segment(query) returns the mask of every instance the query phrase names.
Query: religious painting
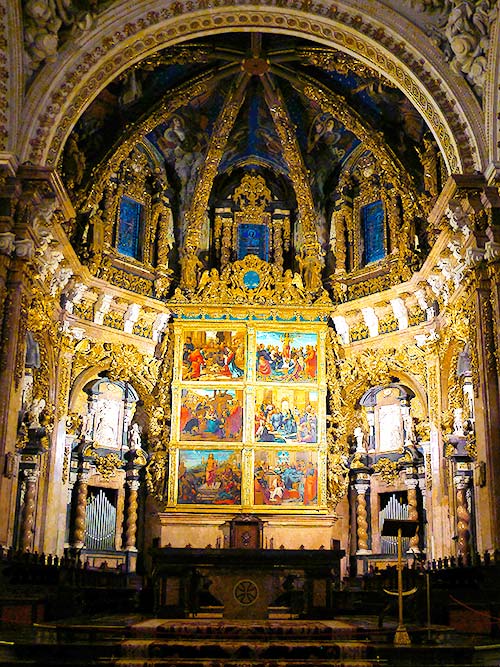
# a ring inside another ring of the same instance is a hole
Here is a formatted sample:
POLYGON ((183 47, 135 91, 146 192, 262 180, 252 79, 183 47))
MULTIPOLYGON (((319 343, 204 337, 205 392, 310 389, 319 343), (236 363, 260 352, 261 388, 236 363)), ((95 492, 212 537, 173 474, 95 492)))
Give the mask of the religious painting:
POLYGON ((182 368, 181 379, 185 381, 203 381, 234 380, 239 381, 243 379, 245 374, 245 331, 221 330, 205 330, 188 330, 183 333, 182 346, 182 368))
POLYGON ((258 331, 256 338, 256 381, 297 382, 317 382, 317 333, 258 331))
POLYGON ((265 450, 256 450, 254 461, 254 505, 291 506, 300 506, 305 507, 318 504, 318 476, 317 453, 313 451, 265 450))
POLYGON ((269 261, 269 228, 263 224, 242 223, 238 225, 238 229, 237 233, 238 239, 238 260, 244 259, 247 255, 252 254, 256 255, 264 261, 269 261))
POLYGON ((180 440, 201 441, 217 441, 222 442, 241 441, 243 428, 243 391, 233 389, 216 389, 194 388, 192 389, 183 389, 181 394, 180 417, 180 440))
POLYGON ((120 202, 117 246, 117 250, 120 254, 140 260, 142 255, 141 240, 143 235, 144 215, 144 205, 141 203, 127 196, 123 196, 120 202))
POLYGON ((360 211, 361 223, 361 228, 363 240, 363 264, 367 264, 384 258, 386 254, 385 245, 385 217, 383 204, 381 200, 378 200, 362 207, 360 211))
POLYGON ((177 504, 228 505, 238 505, 241 501, 241 452, 229 450, 190 450, 179 450, 178 470, 177 471, 178 485, 177 504))
POLYGON ((281 386, 279 387, 258 387, 256 393, 255 420, 255 441, 259 442, 296 444, 301 443, 315 443, 319 440, 317 436, 318 418, 318 392, 314 390, 296 389, 281 386))

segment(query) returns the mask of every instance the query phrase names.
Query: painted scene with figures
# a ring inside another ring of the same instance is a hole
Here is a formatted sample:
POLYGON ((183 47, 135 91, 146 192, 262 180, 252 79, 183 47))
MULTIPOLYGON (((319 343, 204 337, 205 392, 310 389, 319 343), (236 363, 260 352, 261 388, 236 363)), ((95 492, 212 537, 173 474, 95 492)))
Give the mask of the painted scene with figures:
POLYGON ((277 386, 275 387, 257 387, 256 393, 255 416, 255 438, 256 442, 283 443, 316 443, 318 439, 317 429, 318 425, 317 415, 318 401, 318 394, 317 390, 295 389, 289 387, 277 386))
POLYGON ((318 503, 318 480, 317 453, 313 451, 261 450, 256 450, 254 464, 254 505, 283 505, 310 506, 318 503))
POLYGON ((182 333, 182 372, 181 377, 183 381, 194 381, 243 380, 245 373, 245 331, 223 330, 189 330, 182 333))
POLYGON ((292 382, 315 382, 317 378, 317 333, 258 331, 256 339, 255 365, 257 381, 272 381, 285 383, 292 382))
POLYGON ((178 492, 177 503, 182 504, 227 505, 236 505, 241 503, 241 456, 240 452, 229 450, 180 450, 177 473, 178 483, 178 492))
POLYGON ((243 427, 243 391, 233 389, 209 389, 196 387, 182 390, 180 410, 180 440, 198 440, 228 442, 241 440, 243 427))

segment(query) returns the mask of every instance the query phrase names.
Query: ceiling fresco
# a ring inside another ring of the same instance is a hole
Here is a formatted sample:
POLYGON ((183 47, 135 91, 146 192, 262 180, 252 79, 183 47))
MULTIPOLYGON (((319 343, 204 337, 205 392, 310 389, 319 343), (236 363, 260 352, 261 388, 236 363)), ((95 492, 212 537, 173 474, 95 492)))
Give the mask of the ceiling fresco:
MULTIPOLYGON (((254 34, 247 35, 236 34, 191 42, 167 49, 128 70, 99 94, 81 118, 68 145, 76 145, 80 159, 79 178, 71 178, 71 161, 65 156, 63 168, 75 195, 84 191, 88 175, 110 160, 124 139, 144 144, 157 161, 155 168, 166 172, 181 214, 191 205, 200 171, 214 142, 223 147, 217 168, 219 178, 236 170, 264 169, 275 177, 288 178, 291 170, 275 125, 273 105, 281 104, 294 134, 298 160, 305 168, 320 227, 324 227, 330 213, 340 171, 360 144, 360 139, 337 118, 305 96, 304 87, 312 84, 332 94, 373 135, 379 136, 412 177, 418 189, 423 189, 424 179, 419 155, 427 128, 422 118, 402 93, 370 68, 351 57, 331 49, 320 49, 300 38, 254 34), (224 137, 213 137, 214 127, 227 102, 240 106, 236 116, 224 137), (199 81, 203 81, 202 92, 193 94, 199 81), (135 128, 146 127, 142 134, 135 128)), ((325 230, 318 234, 323 243, 329 233, 325 230)))

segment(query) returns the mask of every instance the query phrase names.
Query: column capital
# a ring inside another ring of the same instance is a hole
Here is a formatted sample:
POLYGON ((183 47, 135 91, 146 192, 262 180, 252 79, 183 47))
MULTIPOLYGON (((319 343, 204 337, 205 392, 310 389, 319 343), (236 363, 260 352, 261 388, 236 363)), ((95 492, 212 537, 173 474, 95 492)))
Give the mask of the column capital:
POLYGON ((457 490, 464 490, 469 486, 470 482, 470 477, 462 474, 458 474, 453 477, 454 484, 457 490))
POLYGON ((419 485, 419 479, 416 477, 405 477, 404 481, 405 485, 408 489, 416 489, 419 485))
POLYGON ((36 483, 40 475, 40 470, 37 468, 34 469, 32 468, 29 469, 25 470, 24 469, 23 474, 27 482, 34 483, 36 483))
POLYGON ((140 487, 140 481, 137 479, 127 479, 126 482, 128 486, 131 491, 137 491, 140 487))
POLYGON ((369 489, 370 487, 370 483, 366 481, 358 481, 354 482, 354 488, 355 488, 358 495, 365 495, 369 489))

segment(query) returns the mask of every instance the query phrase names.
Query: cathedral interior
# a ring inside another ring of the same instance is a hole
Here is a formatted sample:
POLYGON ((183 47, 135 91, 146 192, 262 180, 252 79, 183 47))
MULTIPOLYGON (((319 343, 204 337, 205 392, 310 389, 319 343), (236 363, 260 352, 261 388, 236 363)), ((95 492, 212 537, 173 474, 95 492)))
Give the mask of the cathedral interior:
MULTIPOLYGON (((51 561, 73 558, 88 571, 112 570, 139 578, 166 567, 157 604, 176 609, 181 579, 168 566, 213 552, 222 563, 233 548, 258 554, 248 568, 258 583, 259 558, 299 572, 302 557, 337 563, 335 588, 396 564, 399 537, 384 530, 384 521, 409 522, 415 530, 399 538, 404 558, 420 564, 500 562, 500 163, 499 150, 500 10, 495 0, 339 0, 197 0, 130 2, 119 0, 0 0, 1 59, 0 156, 0 542, 4 555, 42 554, 51 561)), ((326 607, 331 588, 318 577, 313 604, 326 607)), ((229 555, 224 572, 213 575, 219 601, 233 562, 229 555)), ((245 593, 224 603, 237 618, 245 593)))

